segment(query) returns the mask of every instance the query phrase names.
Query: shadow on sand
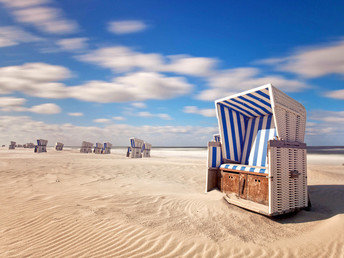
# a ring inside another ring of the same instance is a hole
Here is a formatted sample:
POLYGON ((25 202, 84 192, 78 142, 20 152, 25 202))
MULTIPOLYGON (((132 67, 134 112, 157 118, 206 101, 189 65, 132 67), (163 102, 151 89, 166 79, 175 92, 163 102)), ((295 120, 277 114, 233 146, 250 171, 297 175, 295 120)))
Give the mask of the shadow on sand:
POLYGON ((306 211, 304 210, 297 212, 279 216, 273 218, 274 221, 284 224, 291 223, 301 223, 322 220, 327 219, 336 215, 340 214, 344 214, 344 185, 310 185, 308 187, 310 199, 311 199, 312 207, 310 211, 306 211))

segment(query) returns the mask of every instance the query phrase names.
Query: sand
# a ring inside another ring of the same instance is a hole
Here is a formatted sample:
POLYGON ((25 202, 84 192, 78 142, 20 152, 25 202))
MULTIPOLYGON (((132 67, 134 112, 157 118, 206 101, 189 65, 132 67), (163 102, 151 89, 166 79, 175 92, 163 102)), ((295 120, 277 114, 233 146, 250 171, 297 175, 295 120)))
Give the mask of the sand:
POLYGON ((302 211, 295 215, 277 219, 271 219, 227 204, 218 190, 204 194, 205 168, 205 151, 184 152, 181 156, 180 151, 152 150, 152 158, 140 159, 129 159, 124 157, 125 151, 116 150, 111 155, 79 154, 76 149, 59 152, 48 149, 48 153, 34 154, 32 150, 11 150, 0 149, 0 257, 72 257, 181 257, 344 257, 344 165, 344 157, 328 158, 318 155, 309 155, 309 188, 313 206, 312 212, 302 211), (321 158, 328 163, 320 163, 321 158))

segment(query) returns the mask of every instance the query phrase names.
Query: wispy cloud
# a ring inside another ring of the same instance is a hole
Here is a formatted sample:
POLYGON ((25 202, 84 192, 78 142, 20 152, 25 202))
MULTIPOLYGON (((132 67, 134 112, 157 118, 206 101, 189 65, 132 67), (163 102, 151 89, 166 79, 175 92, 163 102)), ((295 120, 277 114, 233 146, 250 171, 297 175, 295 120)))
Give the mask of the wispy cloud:
POLYGON ((186 106, 183 108, 183 112, 185 113, 196 114, 201 115, 207 117, 216 117, 215 111, 214 107, 213 109, 201 109, 196 106, 186 106))
POLYGON ((150 72, 143 72, 133 73, 118 77, 109 82, 105 81, 92 81, 76 86, 67 86, 62 83, 58 82, 70 77, 71 73, 67 68, 43 63, 29 63, 19 66, 0 67, 0 94, 9 94, 13 92, 21 92, 31 96, 46 98, 73 98, 85 101, 104 103, 134 101, 140 101, 150 99, 166 99, 189 93, 193 86, 180 77, 167 77, 161 74, 150 72))
POLYGON ((122 21, 113 21, 108 24, 108 30, 113 33, 118 34, 127 34, 140 32, 146 29, 148 27, 147 26, 143 21, 137 20, 124 20, 122 21))
POLYGON ((10 97, 0 97, 0 109, 1 111, 10 112, 29 112, 41 114, 57 114, 61 112, 61 108, 57 105, 53 103, 46 103, 38 105, 35 105, 31 107, 27 107, 23 106, 26 104, 26 99, 22 98, 10 97))
POLYGON ((197 94, 197 98, 201 100, 213 100, 236 93, 266 84, 271 83, 275 86, 285 91, 290 92, 294 92, 301 91, 310 87, 307 83, 301 80, 287 79, 282 76, 276 75, 263 75, 258 68, 243 67, 243 68, 230 69, 226 70, 219 71, 212 76, 208 77, 208 82, 209 88, 204 90, 197 94))
POLYGON ((132 105, 132 106, 136 108, 146 108, 147 106, 145 103, 141 102, 135 102, 130 104, 132 105))
POLYGON ((16 26, 2 26, 4 27, 0 27, 0 47, 5 47, 17 45, 20 43, 24 43, 41 41, 42 39, 16 26))
POLYGON ((264 59, 257 62, 257 63, 271 65, 275 66, 279 71, 289 72, 308 78, 314 78, 324 76, 330 74, 337 74, 344 75, 344 40, 341 41, 334 42, 327 44, 307 48, 297 51, 290 56, 279 58, 274 58, 264 59))
POLYGON ((10 0, 0 0, 0 2, 4 4, 15 18, 19 22, 34 26, 40 30, 44 32, 55 34, 63 34, 76 32, 78 30, 78 26, 76 22, 72 20, 66 19, 60 9, 54 7, 48 6, 52 1, 36 0, 21 1, 19 0, 14 1, 10 0))
POLYGON ((98 119, 94 119, 93 122, 98 123, 109 123, 112 121, 110 119, 104 118, 100 118, 98 119))
POLYGON ((155 117, 166 120, 172 120, 172 117, 169 115, 164 113, 160 113, 154 114, 147 111, 141 111, 143 112, 139 112, 138 111, 137 116, 144 117, 155 117))
POLYGON ((86 42, 87 42, 88 39, 83 37, 79 38, 68 38, 62 39, 57 41, 57 45, 63 50, 70 51, 76 51, 85 50, 87 47, 88 46, 86 42))
POLYGON ((89 53, 77 56, 76 57, 78 60, 95 64, 105 68, 110 68, 114 73, 130 72, 139 69, 145 71, 166 72, 170 72, 179 74, 204 77, 212 74, 219 60, 213 58, 199 57, 194 57, 187 55, 172 55, 166 56, 156 53, 143 53, 135 51, 133 49, 123 46, 115 46, 111 47, 100 48, 89 52, 89 53))
POLYGON ((120 116, 116 116, 111 118, 116 121, 121 121, 125 120, 125 117, 120 116))
POLYGON ((80 117, 84 115, 82 112, 71 112, 73 113, 68 113, 69 116, 80 117))
POLYGON ((344 100, 344 89, 340 90, 329 91, 325 93, 325 96, 331 98, 344 100))

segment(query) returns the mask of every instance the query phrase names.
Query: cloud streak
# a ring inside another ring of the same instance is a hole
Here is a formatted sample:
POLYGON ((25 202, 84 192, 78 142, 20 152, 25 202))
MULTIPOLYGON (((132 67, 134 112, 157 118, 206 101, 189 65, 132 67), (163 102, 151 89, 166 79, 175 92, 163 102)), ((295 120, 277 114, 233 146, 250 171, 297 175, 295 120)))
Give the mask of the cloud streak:
POLYGON ((135 33, 143 31, 147 28, 147 26, 143 21, 137 20, 125 20, 121 21, 113 21, 108 24, 108 30, 113 33, 121 35, 122 34, 128 34, 135 33))
POLYGON ((18 0, 0 0, 0 3, 3 3, 18 22, 24 23, 30 25, 31 25, 44 32, 54 34, 62 34, 73 33, 78 30, 78 25, 75 21, 71 20, 65 18, 61 10, 47 5, 51 3, 51 1, 37 0, 20 1, 18 0))

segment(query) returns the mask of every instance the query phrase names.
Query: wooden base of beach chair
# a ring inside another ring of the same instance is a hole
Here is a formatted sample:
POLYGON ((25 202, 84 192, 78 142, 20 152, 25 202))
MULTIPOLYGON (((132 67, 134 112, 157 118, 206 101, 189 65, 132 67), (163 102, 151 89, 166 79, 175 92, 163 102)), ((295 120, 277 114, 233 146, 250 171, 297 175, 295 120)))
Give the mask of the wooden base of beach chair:
POLYGON ((237 195, 233 193, 229 193, 224 196, 224 199, 229 203, 245 209, 249 210, 265 215, 269 215, 269 207, 266 205, 265 205, 252 201, 238 197, 237 195))
POLYGON ((262 174, 258 173, 243 171, 225 170, 219 170, 217 180, 217 186, 221 192, 228 194, 236 194, 239 198, 247 200, 258 203, 258 204, 267 205, 269 204, 269 184, 268 179, 266 174, 262 174))

